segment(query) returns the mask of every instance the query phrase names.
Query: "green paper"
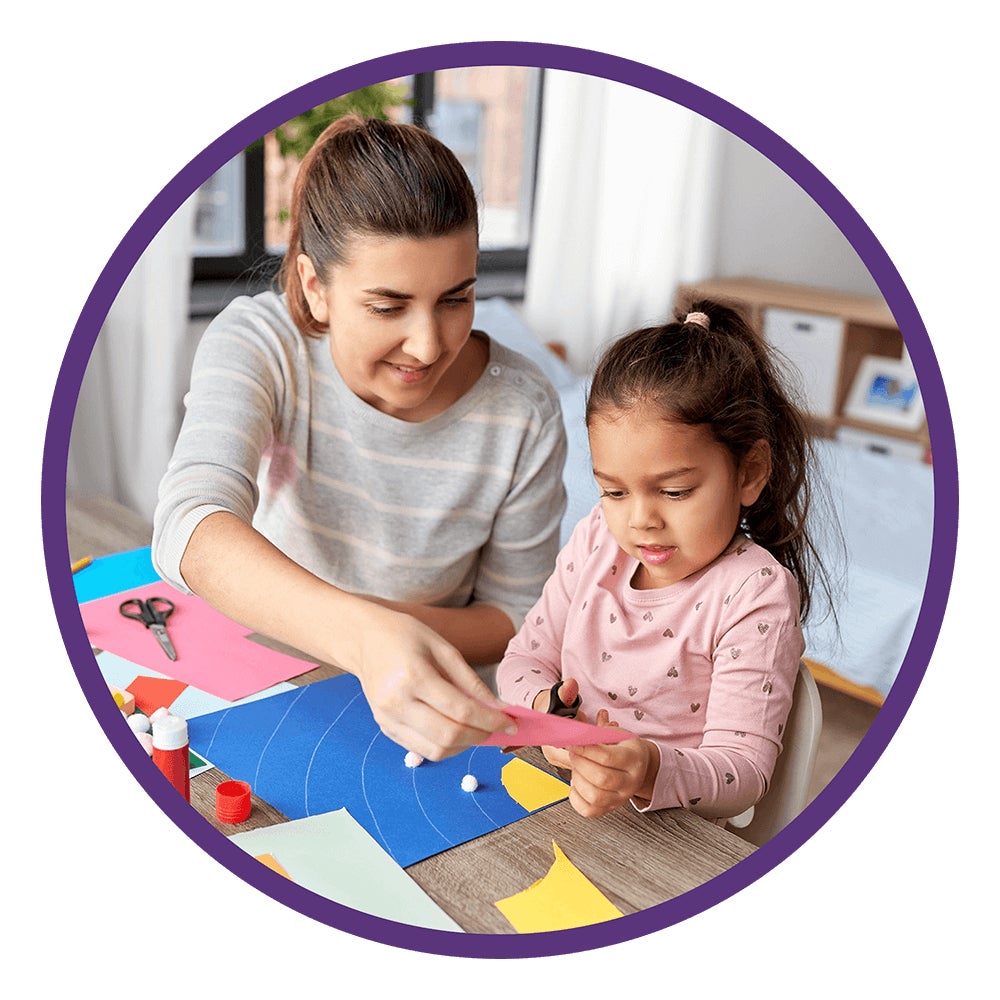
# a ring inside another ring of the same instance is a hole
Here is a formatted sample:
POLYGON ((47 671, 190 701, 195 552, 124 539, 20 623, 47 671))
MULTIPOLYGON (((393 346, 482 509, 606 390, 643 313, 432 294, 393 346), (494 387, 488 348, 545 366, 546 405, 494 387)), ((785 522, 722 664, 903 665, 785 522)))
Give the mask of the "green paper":
POLYGON ((292 881, 335 902, 375 916, 411 925, 458 932, 462 930, 406 873, 343 808, 333 811, 232 835, 231 840, 255 858, 268 853, 285 869, 292 881))

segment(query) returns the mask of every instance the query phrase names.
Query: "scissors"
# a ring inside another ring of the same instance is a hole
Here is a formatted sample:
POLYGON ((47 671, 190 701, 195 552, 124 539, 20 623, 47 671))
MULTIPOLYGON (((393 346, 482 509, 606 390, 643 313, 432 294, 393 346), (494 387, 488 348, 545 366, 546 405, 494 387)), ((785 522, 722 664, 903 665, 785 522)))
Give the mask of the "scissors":
POLYGON ((120 604, 120 612, 123 616, 140 622, 153 632, 166 655, 173 661, 178 658, 165 626, 166 619, 175 611, 175 604, 168 599, 157 597, 149 597, 146 601, 139 598, 127 599, 120 604))
POLYGON ((558 691, 564 681, 559 680, 551 688, 549 692, 549 701, 548 706, 545 710, 546 714, 552 714, 558 716, 569 718, 575 718, 580 707, 582 700, 579 694, 571 705, 565 705, 559 696, 558 691))

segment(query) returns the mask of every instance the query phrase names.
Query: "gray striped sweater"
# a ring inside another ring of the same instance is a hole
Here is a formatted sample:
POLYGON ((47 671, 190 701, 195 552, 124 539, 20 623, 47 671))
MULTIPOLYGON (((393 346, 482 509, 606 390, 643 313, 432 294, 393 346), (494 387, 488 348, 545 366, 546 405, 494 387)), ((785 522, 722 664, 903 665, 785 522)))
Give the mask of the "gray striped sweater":
POLYGON ((182 428, 160 490, 154 521, 153 560, 158 573, 179 589, 188 591, 178 566, 196 524, 213 511, 229 511, 255 527, 288 556, 324 580, 353 593, 455 608, 479 601, 502 609, 518 629, 552 570, 558 549, 560 521, 566 503, 561 476, 567 446, 556 392, 535 364, 491 339, 489 361, 479 381, 448 410, 424 422, 411 423, 383 414, 349 391, 332 362, 326 338, 303 338, 292 324, 282 297, 269 292, 235 300, 209 325, 196 353, 182 428))

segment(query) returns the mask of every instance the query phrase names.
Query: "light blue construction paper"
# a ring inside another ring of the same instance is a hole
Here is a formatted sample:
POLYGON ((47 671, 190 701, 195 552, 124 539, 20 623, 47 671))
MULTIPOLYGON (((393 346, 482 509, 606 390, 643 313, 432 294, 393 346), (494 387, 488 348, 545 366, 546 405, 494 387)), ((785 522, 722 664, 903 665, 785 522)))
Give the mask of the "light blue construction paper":
POLYGON ((153 567, 150 546, 93 559, 93 563, 72 575, 78 603, 102 598, 157 582, 161 579, 153 567))
POLYGON ((405 751, 380 732, 355 676, 344 675, 306 685, 290 692, 189 720, 190 746, 232 777, 248 782, 256 795, 293 820, 345 808, 402 868, 525 817, 530 813, 511 797, 502 784, 501 769, 511 758, 496 747, 479 746, 439 762, 426 761, 415 769, 404 766, 405 751), (466 793, 460 785, 465 774, 476 776, 478 790, 466 793))
POLYGON ((138 665, 122 657, 107 651, 100 651, 96 656, 97 663, 103 677, 108 684, 122 690, 126 689, 139 675, 158 679, 167 679, 167 676, 150 668, 138 665))
MULTIPOLYGON (((189 685, 169 707, 171 713, 186 719, 219 711, 237 704, 242 704, 295 689, 293 684, 282 682, 262 691, 254 693, 236 702, 230 702, 189 685)), ((107 651, 102 651, 95 655, 98 665, 107 683, 122 690, 126 689, 136 677, 141 676, 163 679, 167 676, 145 666, 137 665, 126 659, 107 651)))
POLYGON ((172 704, 170 708, 171 713, 189 720, 195 717, 216 712, 234 705, 240 705, 285 692, 295 690, 295 685, 288 682, 281 682, 266 689, 249 695, 235 702, 229 702, 189 685, 172 704))
POLYGON ((295 883, 335 902, 375 916, 415 926, 458 932, 462 930, 382 849, 369 834, 343 809, 236 834, 229 838, 254 857, 270 853, 295 883))

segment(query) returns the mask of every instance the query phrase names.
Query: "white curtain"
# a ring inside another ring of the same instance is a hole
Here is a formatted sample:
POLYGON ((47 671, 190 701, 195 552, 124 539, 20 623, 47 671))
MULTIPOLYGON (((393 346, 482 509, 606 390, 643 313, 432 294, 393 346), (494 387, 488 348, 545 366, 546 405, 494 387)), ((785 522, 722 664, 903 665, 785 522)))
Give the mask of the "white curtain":
POLYGON ((189 308, 194 212, 194 198, 182 205, 150 243, 120 289, 99 334, 81 386, 71 435, 67 474, 67 492, 70 497, 109 496, 151 522, 159 480, 163 475, 179 430, 183 399, 190 373, 190 351, 188 347, 189 308))
POLYGON ((714 123, 659 96, 605 79, 561 71, 547 71, 532 236, 524 303, 525 322, 541 340, 563 342, 572 368, 580 375, 589 371, 602 345, 639 325, 670 319, 676 284, 710 276, 715 259, 717 191, 723 132, 714 123))

